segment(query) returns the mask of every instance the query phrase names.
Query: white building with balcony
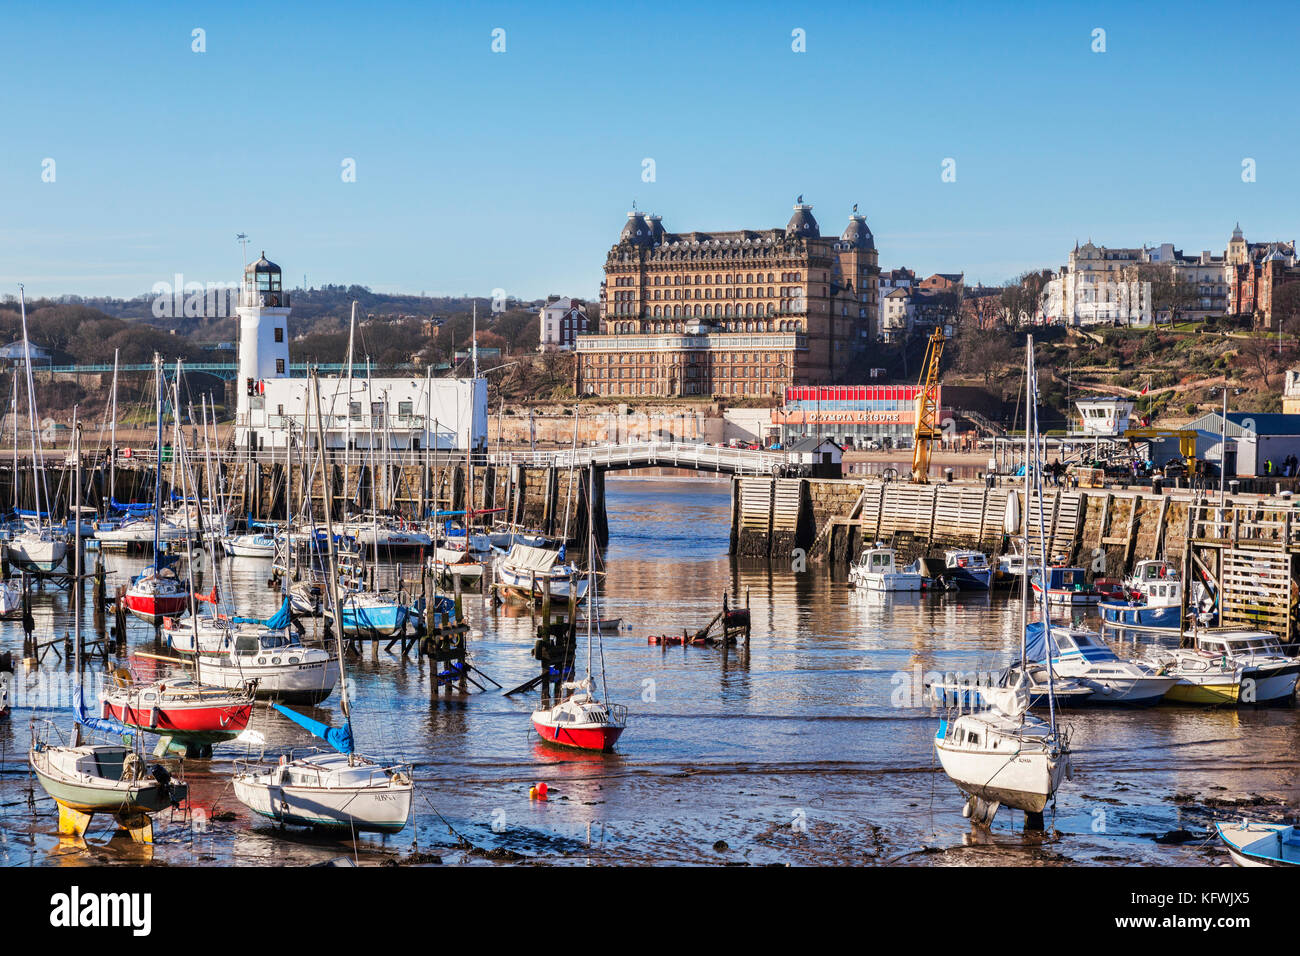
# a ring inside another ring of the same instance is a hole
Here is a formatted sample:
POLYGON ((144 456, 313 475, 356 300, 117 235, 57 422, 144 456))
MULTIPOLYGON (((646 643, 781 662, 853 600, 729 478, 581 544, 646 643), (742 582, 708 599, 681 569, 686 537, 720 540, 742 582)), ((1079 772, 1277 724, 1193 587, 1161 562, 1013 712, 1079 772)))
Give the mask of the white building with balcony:
MULTIPOLYGON (((320 378, 320 421, 327 448, 398 451, 483 449, 486 444, 488 413, 485 378, 433 378, 431 369, 424 375, 374 378, 359 374, 320 378)), ((265 452, 285 449, 291 432, 309 448, 317 447, 317 404, 308 377, 291 378, 288 344, 289 294, 282 289, 281 269, 263 256, 246 267, 239 300, 240 333, 235 440, 238 451, 265 452)))

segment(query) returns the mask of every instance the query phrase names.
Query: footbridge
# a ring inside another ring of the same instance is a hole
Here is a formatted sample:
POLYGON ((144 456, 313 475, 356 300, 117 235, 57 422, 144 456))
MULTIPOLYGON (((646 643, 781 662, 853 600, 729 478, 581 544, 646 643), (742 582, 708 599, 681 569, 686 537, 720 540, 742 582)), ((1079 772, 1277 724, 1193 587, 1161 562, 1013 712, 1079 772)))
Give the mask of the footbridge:
POLYGON ((627 470, 651 467, 667 467, 744 476, 769 476, 781 473, 790 462, 787 453, 684 442, 639 442, 620 444, 604 444, 545 452, 517 452, 489 454, 489 464, 562 469, 591 467, 603 471, 627 470))

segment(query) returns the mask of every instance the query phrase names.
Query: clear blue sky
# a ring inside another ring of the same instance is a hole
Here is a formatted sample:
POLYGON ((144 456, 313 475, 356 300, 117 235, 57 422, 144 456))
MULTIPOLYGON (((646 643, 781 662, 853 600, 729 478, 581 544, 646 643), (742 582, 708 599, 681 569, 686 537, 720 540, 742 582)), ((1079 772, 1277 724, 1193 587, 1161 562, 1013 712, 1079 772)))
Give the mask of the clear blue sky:
POLYGON ((1222 250, 1237 219, 1251 241, 1297 237, 1300 140, 1294 105, 1296 10, 1286 4, 1238 9, 1218 3, 1054 5, 650 2, 478 5, 362 3, 5 5, 0 169, 0 293, 23 281, 31 294, 138 294, 180 272, 190 281, 233 281, 243 260, 234 236, 243 230, 298 283, 355 282, 385 291, 592 295, 630 204, 661 213, 669 230, 782 227, 797 193, 813 203, 824 232, 840 232, 855 201, 868 216, 885 267, 966 272, 968 279, 1000 282, 1026 268, 1059 266, 1077 237, 1120 246, 1171 241, 1187 251, 1222 250), (941 183, 941 162, 956 159, 957 182, 941 183), (491 31, 506 30, 506 53, 491 53, 491 31), (1245 156, 1257 160, 1257 182, 1240 179, 1245 156), (793 29, 806 30, 807 53, 791 52, 793 29), (1106 53, 1092 53, 1092 30, 1106 29, 1106 53), (343 159, 356 160, 357 182, 341 182, 343 159), (190 51, 195 27, 206 30, 206 53, 190 51), (655 159, 657 182, 640 179, 645 157, 655 159), (40 181, 45 158, 55 159, 55 183, 40 181))

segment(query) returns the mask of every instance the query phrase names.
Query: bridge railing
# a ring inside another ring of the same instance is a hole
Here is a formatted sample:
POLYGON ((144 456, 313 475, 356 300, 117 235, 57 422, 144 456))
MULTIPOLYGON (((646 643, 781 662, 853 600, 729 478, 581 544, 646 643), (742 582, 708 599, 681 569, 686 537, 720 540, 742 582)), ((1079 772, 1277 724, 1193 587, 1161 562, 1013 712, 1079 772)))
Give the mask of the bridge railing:
POLYGON ((488 455, 490 463, 497 465, 522 465, 528 467, 555 467, 560 468, 596 466, 606 468, 673 467, 743 474, 770 474, 788 463, 788 455, 782 453, 687 442, 635 442, 588 446, 544 452, 511 452, 488 455))

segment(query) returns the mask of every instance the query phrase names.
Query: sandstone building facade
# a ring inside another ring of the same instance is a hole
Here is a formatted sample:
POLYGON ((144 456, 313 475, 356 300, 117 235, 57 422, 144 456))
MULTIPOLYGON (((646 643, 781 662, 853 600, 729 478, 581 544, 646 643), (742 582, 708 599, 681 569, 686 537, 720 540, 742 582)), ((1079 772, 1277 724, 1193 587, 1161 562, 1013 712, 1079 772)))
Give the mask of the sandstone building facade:
POLYGON ((843 376, 853 358, 873 343, 878 322, 878 255, 870 229, 856 207, 840 237, 823 237, 809 205, 799 200, 785 229, 667 233, 660 218, 633 210, 605 262, 599 334, 578 336, 575 389, 579 395, 642 397, 715 396, 725 398, 780 396, 788 386, 833 383, 843 376))

